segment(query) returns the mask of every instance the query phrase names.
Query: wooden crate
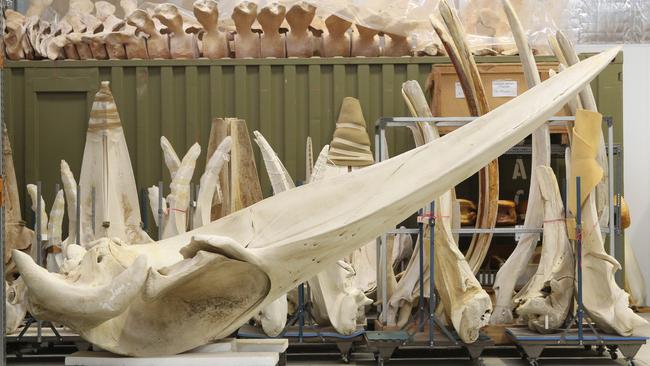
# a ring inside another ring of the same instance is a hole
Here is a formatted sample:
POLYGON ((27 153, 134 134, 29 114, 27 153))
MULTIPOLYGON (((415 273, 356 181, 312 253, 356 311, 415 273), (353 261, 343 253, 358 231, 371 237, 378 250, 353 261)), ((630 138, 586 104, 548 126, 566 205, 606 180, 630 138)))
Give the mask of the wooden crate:
MULTIPOLYGON (((521 64, 513 63, 485 63, 478 66, 491 110, 511 100, 516 96, 528 90, 525 80, 521 64)), ((432 95, 431 108, 434 116, 445 117, 462 117, 470 115, 455 69, 452 65, 434 65, 429 79, 432 83, 431 88, 432 95)), ((557 63, 538 63, 538 68, 542 81, 548 79, 550 69, 557 69, 557 63)), ((566 133, 565 127, 551 127, 551 133, 566 133)), ((561 116, 570 116, 569 107, 565 107, 556 115, 561 116)), ((447 127, 440 127, 441 134, 447 133, 456 128, 447 127)))

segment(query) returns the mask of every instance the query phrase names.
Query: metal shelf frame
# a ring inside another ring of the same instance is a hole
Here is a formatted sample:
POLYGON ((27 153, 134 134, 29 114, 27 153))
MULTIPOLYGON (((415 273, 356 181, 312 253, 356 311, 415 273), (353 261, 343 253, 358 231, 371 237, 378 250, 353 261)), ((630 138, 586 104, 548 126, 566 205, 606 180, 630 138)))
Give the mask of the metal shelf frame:
MULTIPOLYGON (((612 117, 606 116, 602 118, 607 130, 606 149, 608 157, 609 219, 609 226, 601 227, 601 231, 608 236, 609 254, 616 259, 616 239, 623 233, 620 224, 621 204, 623 150, 622 146, 613 142, 613 128, 614 122, 612 117)), ((375 123, 375 161, 380 162, 387 156, 386 129, 396 127, 411 127, 417 123, 422 122, 434 124, 438 127, 461 127, 473 121, 479 117, 381 117, 375 123)), ((386 273, 387 258, 386 235, 378 237, 377 254, 377 270, 378 298, 382 300, 380 307, 388 303, 386 273)), ((454 229, 453 232, 462 235, 472 235, 478 233, 491 233, 495 235, 508 236, 529 233, 543 233, 543 228, 505 227, 501 228, 486 229, 468 228, 454 229)), ((548 119, 547 124, 551 126, 567 126, 576 119, 573 115, 566 117, 553 117, 548 119)), ((504 155, 511 155, 532 154, 532 147, 518 145, 508 150, 504 155)), ((420 229, 394 229, 385 234, 419 234, 420 229)), ((565 148, 560 145, 552 145, 551 156, 565 156, 565 148)), ((379 317, 381 322, 386 323, 386 319, 379 317)), ((382 312, 381 308, 377 310, 382 312)))

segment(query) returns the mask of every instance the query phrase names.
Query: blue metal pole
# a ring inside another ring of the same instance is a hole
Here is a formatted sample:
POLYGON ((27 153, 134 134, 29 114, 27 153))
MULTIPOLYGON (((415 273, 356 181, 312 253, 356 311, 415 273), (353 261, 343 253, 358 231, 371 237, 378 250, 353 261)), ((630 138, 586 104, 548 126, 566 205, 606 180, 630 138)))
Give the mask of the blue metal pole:
POLYGON ((430 249, 429 260, 430 260, 429 267, 429 273, 430 277, 429 284, 430 297, 429 304, 429 343, 430 347, 434 347, 434 316, 436 303, 435 286, 434 259, 434 245, 435 221, 434 217, 435 213, 435 202, 431 202, 430 206, 431 214, 429 217, 429 224, 430 236, 429 245, 430 249))
POLYGON ((582 292, 583 288, 582 277, 582 228, 581 195, 581 179, 578 175, 576 178, 576 201, 577 199, 576 220, 577 257, 578 267, 577 265, 578 275, 578 335, 579 341, 582 345, 583 339, 583 296, 582 292))
POLYGON ((299 342, 302 343, 303 341, 303 330, 305 321, 304 320, 304 310, 305 305, 304 296, 304 283, 301 283, 298 287, 298 295, 299 305, 298 309, 299 313, 299 342))
MULTIPOLYGON (((418 222, 419 240, 419 281, 420 285, 419 298, 419 331, 423 331, 424 319, 424 289, 423 284, 424 258, 423 260, 424 252, 423 246, 424 244, 424 239, 423 237, 424 233, 423 224, 421 220, 418 222)), ((419 215, 423 220, 424 211, 423 209, 419 209, 419 215)))

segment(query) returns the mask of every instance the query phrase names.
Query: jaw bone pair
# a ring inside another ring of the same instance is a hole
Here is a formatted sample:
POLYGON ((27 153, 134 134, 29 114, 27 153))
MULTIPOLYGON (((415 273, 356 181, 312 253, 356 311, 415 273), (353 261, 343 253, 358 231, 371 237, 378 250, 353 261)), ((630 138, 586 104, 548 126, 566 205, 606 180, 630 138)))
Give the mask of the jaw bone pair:
POLYGON ((14 251, 16 263, 28 287, 31 309, 36 317, 61 322, 73 328, 89 341, 107 350, 124 355, 154 355, 178 353, 230 334, 265 306, 288 291, 393 227, 426 203, 441 195, 519 142, 541 125, 608 65, 621 48, 615 48, 584 61, 490 113, 444 137, 381 163, 342 176, 296 188, 264 200, 193 231, 155 243, 133 246, 122 246, 109 240, 96 243, 84 257, 74 277, 51 274, 35 264, 29 256, 14 251))

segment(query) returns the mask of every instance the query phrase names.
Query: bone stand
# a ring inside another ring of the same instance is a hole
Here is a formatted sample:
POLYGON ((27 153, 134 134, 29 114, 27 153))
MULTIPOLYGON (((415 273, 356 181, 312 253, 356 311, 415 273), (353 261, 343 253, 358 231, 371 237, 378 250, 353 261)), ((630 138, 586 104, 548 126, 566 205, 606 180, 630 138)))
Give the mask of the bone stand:
POLYGON ((203 227, 159 242, 141 245, 118 245, 108 239, 100 240, 85 254, 73 276, 49 274, 24 253, 13 251, 16 265, 27 286, 30 308, 38 319, 58 321, 71 328, 87 341, 114 353, 133 356, 166 355, 179 353, 231 334, 262 309, 302 282, 306 281, 404 220, 421 207, 463 181, 533 132, 599 74, 620 51, 619 47, 591 57, 509 102, 504 106, 439 139, 385 161, 333 179, 312 183, 264 200, 203 227))
POLYGON ((127 23, 132 26, 136 27, 138 32, 142 32, 147 35, 146 47, 149 57, 153 59, 157 58, 162 59, 167 59, 171 58, 169 47, 169 40, 167 34, 161 34, 150 15, 146 11, 138 9, 131 13, 127 19, 127 23))
POLYGON ((331 14, 325 21, 326 26, 328 31, 322 37, 322 46, 321 55, 325 57, 333 57, 338 56, 345 57, 349 57, 351 53, 351 44, 350 37, 347 32, 351 25, 351 23, 341 18, 331 14))
POLYGON ((228 57, 229 55, 227 35, 218 28, 219 13, 217 1, 211 0, 199 0, 194 3, 193 8, 194 14, 204 30, 202 37, 202 56, 211 59, 216 59, 228 57))
POLYGON ((316 8, 306 3, 302 2, 293 6, 286 14, 286 19, 290 27, 290 30, 287 34, 286 39, 287 57, 312 57, 314 52, 313 49, 313 37, 308 30, 308 27, 311 23, 315 15, 316 8))
POLYGON ((236 58, 255 58, 260 57, 260 38, 258 34, 252 31, 251 27, 257 16, 257 6, 255 3, 244 1, 235 7, 231 17, 234 22, 237 32, 234 39, 234 49, 236 58))
POLYGON ((281 25, 285 18, 286 8, 282 5, 274 3, 265 7, 261 10, 257 18, 262 28, 263 32, 261 36, 261 57, 270 57, 281 58, 286 57, 286 42, 285 35, 279 32, 281 25))
POLYGON ((378 39, 378 31, 356 24, 355 26, 357 31, 352 37, 351 56, 355 57, 357 56, 374 57, 378 57, 380 54, 378 39))
POLYGON ((197 57, 197 48, 196 41, 193 34, 189 34, 184 31, 183 24, 183 19, 177 7, 171 4, 161 4, 156 7, 154 17, 158 19, 166 28, 166 30, 169 34, 170 54, 172 58, 185 58, 192 59, 197 57))

